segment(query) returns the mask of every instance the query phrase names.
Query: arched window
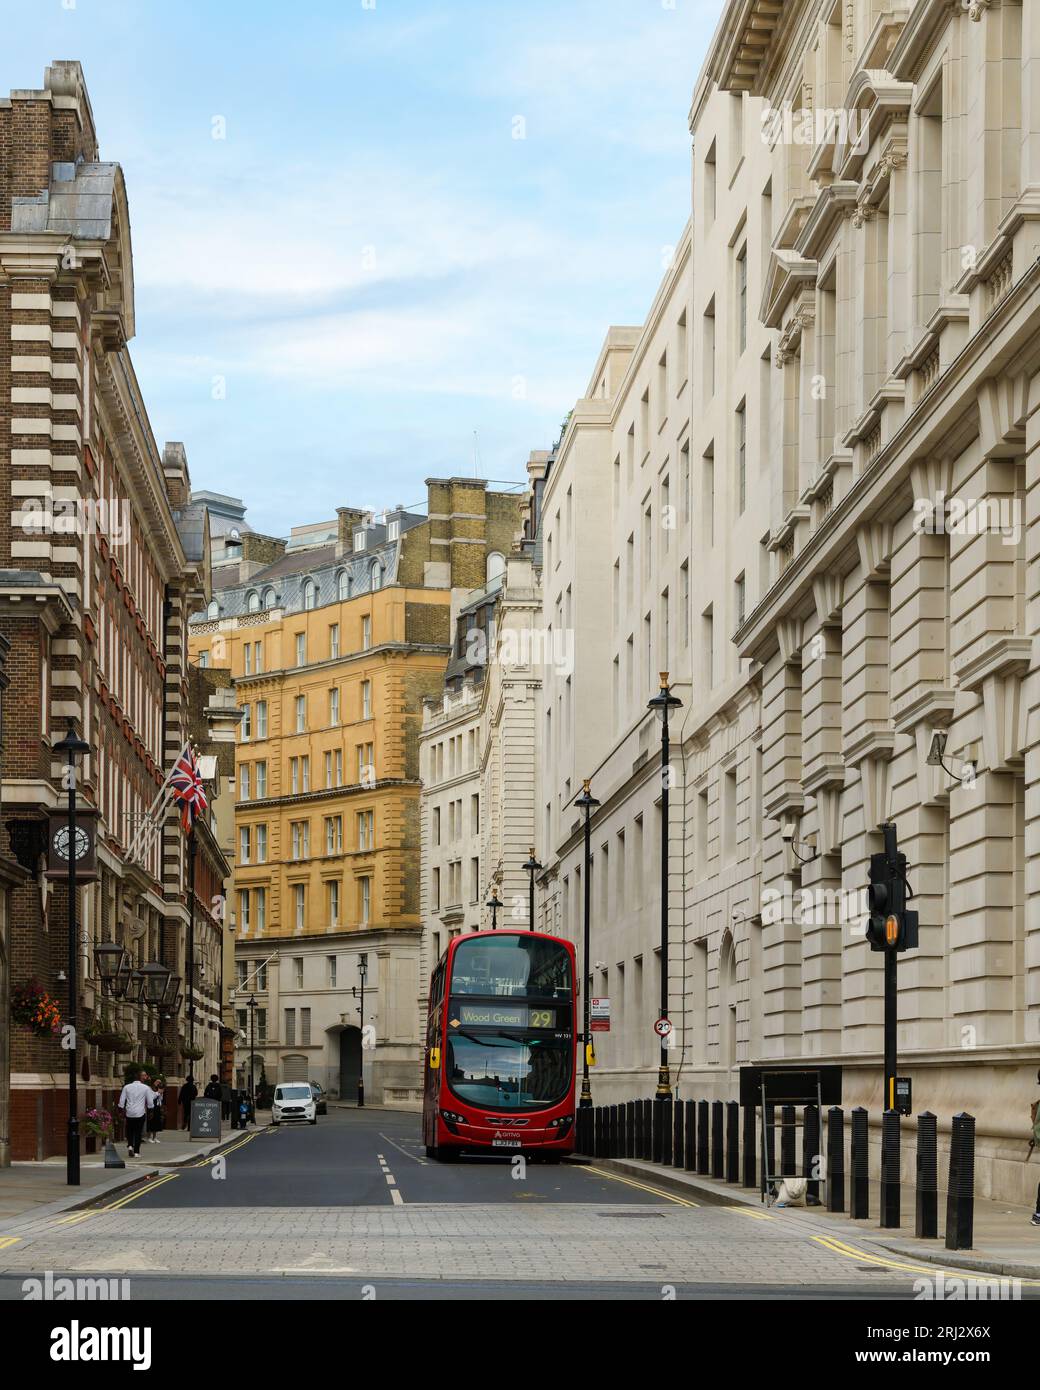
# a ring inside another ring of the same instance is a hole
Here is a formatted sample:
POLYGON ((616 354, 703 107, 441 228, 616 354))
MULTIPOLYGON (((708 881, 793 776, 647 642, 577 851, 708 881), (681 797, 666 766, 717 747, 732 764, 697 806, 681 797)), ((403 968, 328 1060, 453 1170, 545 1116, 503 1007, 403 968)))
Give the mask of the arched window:
POLYGON ((309 610, 316 607, 317 589, 315 582, 309 578, 304 581, 303 588, 303 605, 305 610, 309 610))
POLYGON ((503 576, 505 572, 506 564, 504 555, 496 551, 488 553, 486 564, 486 582, 489 584, 503 576))
POLYGON ((371 567, 371 590, 375 591, 381 588, 383 579, 383 567, 377 562, 371 567))
POLYGON ((258 591, 252 590, 247 593, 247 612, 254 613, 260 611, 260 597, 258 591))
POLYGON ((276 604, 276 596, 275 591, 271 586, 264 590, 263 599, 263 606, 265 610, 271 610, 275 608, 276 604))
POLYGON ((207 616, 210 620, 219 618, 220 607, 217 600, 213 599, 209 604, 207 610, 207 616))
POLYGON ((337 585, 338 599, 345 600, 352 597, 352 579, 348 570, 342 570, 338 572, 337 581, 337 585))

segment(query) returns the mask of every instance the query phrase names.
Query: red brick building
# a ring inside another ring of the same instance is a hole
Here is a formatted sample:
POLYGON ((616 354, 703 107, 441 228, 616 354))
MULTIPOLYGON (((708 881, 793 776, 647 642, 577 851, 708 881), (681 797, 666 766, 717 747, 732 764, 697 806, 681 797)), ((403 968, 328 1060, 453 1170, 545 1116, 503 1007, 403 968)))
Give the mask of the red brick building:
MULTIPOLYGON (((83 1048, 90 1079, 80 1081, 83 1107, 111 1097, 129 1060, 156 1057, 172 1079, 182 1071, 178 1050, 162 1052, 156 1037, 183 1031, 184 1013, 164 1019, 158 1009, 102 999, 93 951, 96 943, 117 941, 136 965, 163 960, 183 982, 187 915, 184 838, 172 813, 133 858, 128 853, 168 768, 188 738, 186 615, 205 601, 209 553, 206 510, 191 506, 187 461, 181 445, 156 446, 126 343, 134 336, 133 268, 127 195, 119 164, 100 162, 91 108, 79 63, 61 62, 48 67, 41 90, 18 90, 0 101, 0 633, 8 642, 0 853, 9 849, 26 878, 9 886, 11 909, 0 951, 0 996, 33 978, 59 999, 65 1017, 67 889, 44 876, 48 811, 60 803, 62 767, 51 750, 71 721, 93 750, 82 762, 78 795, 98 811, 98 876, 79 890, 81 1026, 103 1010, 111 1030, 129 1033, 134 1047, 123 1054, 83 1048)), ((67 1057, 57 1042, 10 1025, 10 1124, 0 1141, 0 1159, 44 1157, 64 1145, 67 1057)), ((5 1114, 8 1077, 0 1047, 0 1118, 5 1114)))

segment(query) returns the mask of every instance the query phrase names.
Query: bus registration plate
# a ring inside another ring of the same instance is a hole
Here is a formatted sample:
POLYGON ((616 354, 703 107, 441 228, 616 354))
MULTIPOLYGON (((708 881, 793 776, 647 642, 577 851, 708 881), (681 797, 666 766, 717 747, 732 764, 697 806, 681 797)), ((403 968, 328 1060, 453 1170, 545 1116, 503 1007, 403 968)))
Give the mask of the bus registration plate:
POLYGON ((512 1138, 505 1138, 497 1137, 492 1140, 492 1147, 518 1148, 522 1146, 520 1137, 512 1138))

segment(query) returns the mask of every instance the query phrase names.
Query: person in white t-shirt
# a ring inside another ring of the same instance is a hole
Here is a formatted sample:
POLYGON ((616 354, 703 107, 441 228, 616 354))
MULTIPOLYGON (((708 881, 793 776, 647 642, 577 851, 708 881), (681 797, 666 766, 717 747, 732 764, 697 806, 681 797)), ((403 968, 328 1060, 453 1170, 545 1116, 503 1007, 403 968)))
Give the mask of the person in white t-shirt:
POLYGON ((127 1083, 123 1088, 117 1105, 125 1113, 127 1129, 128 1157, 139 1156, 141 1143, 141 1138, 147 1114, 156 1101, 156 1094, 148 1083, 146 1071, 141 1071, 138 1080, 127 1083))

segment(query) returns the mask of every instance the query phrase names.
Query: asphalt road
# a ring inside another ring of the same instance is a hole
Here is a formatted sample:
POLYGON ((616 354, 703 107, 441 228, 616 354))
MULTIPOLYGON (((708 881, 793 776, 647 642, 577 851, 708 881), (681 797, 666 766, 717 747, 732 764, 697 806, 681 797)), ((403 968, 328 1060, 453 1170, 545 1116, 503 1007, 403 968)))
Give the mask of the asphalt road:
POLYGON ((842 1250, 773 1213, 735 1206, 706 1205, 585 1162, 554 1164, 473 1156, 443 1165, 426 1159, 416 1114, 334 1108, 314 1126, 261 1128, 236 1135, 219 1155, 155 1175, 70 1214, 39 1218, 0 1240, 0 1300, 26 1298, 26 1280, 50 1271, 59 1277, 126 1279, 114 1295, 138 1301, 157 1299, 522 1299, 670 1300, 675 1299, 914 1299, 922 1272, 863 1242, 842 1250))

